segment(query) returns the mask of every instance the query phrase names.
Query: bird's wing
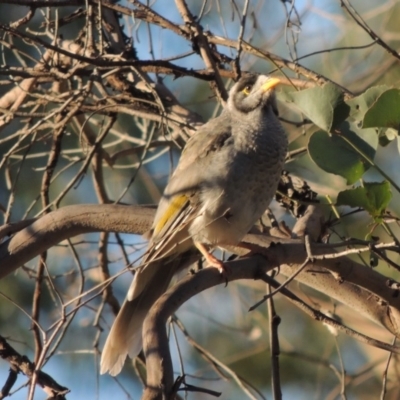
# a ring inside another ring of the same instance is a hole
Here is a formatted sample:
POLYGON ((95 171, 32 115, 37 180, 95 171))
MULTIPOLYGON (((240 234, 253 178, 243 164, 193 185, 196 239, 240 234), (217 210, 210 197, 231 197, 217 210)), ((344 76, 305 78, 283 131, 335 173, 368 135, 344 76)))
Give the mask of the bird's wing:
POLYGON ((227 140, 231 138, 232 132, 229 112, 224 111, 220 116, 211 120, 205 124, 190 138, 185 147, 176 169, 166 187, 163 195, 159 203, 155 218, 153 225, 153 237, 158 235, 169 223, 173 223, 174 217, 178 216, 181 209, 189 202, 192 195, 197 192, 201 183, 203 183, 209 174, 210 157, 223 146, 227 140))
POLYGON ((231 134, 231 123, 229 111, 224 110, 221 115, 208 121, 206 124, 202 125, 192 137, 188 141, 183 151, 180 159, 172 178, 177 175, 180 175, 180 172, 185 171, 189 168, 197 168, 197 162, 205 157, 213 151, 217 150, 218 143, 229 135, 231 134))

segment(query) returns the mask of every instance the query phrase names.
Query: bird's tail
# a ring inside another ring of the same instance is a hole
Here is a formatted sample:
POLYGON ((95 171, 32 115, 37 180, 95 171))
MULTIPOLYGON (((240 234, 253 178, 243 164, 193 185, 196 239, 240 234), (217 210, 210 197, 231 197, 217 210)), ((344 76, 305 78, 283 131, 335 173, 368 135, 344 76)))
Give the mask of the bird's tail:
POLYGON ((136 273, 127 297, 124 302, 114 322, 107 339, 101 356, 100 369, 101 374, 108 372, 113 376, 118 375, 124 364, 127 355, 133 358, 140 352, 142 345, 142 328, 143 322, 147 314, 151 307, 167 288, 172 276, 164 276, 169 275, 171 271, 168 266, 162 265, 168 260, 162 260, 158 261, 154 261, 145 266, 147 274, 146 279, 141 279, 141 273, 136 273), (132 297, 133 287, 140 288, 140 294, 132 297))
POLYGON ((179 270, 186 267, 196 259, 188 254, 175 257, 167 257, 159 260, 151 261, 137 271, 126 298, 114 322, 107 339, 102 353, 100 365, 100 373, 103 374, 108 372, 113 376, 117 375, 121 370, 128 354, 131 358, 136 357, 142 348, 142 326, 145 318, 151 307, 166 290, 174 274, 179 270))

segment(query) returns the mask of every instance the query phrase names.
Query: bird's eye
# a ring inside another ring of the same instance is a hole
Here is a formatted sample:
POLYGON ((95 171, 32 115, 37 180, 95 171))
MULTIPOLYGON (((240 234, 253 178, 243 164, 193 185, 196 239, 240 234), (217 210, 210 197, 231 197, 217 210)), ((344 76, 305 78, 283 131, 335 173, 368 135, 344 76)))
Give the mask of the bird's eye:
POLYGON ((251 86, 249 85, 248 85, 241 91, 247 96, 249 95, 251 90, 251 86))

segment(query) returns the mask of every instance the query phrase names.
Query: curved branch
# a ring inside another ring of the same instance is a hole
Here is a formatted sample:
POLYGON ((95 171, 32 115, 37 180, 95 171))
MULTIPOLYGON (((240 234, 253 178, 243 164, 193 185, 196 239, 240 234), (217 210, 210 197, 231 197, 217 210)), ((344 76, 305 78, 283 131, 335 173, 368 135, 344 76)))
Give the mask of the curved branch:
POLYGON ((81 234, 92 232, 113 232, 143 234, 150 228, 154 214, 154 207, 114 205, 94 205, 80 205, 66 206, 34 220, 30 225, 21 230, 9 239, 0 245, 0 279, 13 272, 22 265, 65 239, 81 234))
MULTIPOLYGON (((143 347, 146 358, 147 376, 147 384, 141 400, 160 400, 164 398, 173 398, 174 383, 173 378, 173 367, 169 348, 166 324, 169 317, 182 305, 192 297, 201 292, 214 286, 225 283, 225 278, 214 268, 206 268, 193 275, 188 275, 162 295, 150 310, 144 322, 143 331, 143 347)), ((258 256, 236 260, 227 263, 231 272, 228 278, 229 282, 241 279, 256 279, 277 266, 275 255, 281 252, 282 246, 276 246, 269 249, 272 254, 266 262, 265 258, 258 256)), ((370 338, 343 325, 308 306, 284 287, 281 292, 315 319, 324 322, 362 342, 382 349, 400 354, 400 347, 395 347, 389 344, 370 338)), ((336 286, 340 284, 336 281, 336 286)))
MULTIPOLYGON (((183 304, 192 297, 201 292, 214 286, 225 283, 225 277, 215 268, 206 268, 193 275, 188 275, 171 288, 162 296, 157 301, 151 309, 146 318, 143 327, 143 349, 146 357, 147 377, 147 384, 143 395, 142 400, 156 400, 164 398, 172 398, 171 393, 174 384, 173 377, 173 370, 171 357, 169 349, 166 325, 167 319, 183 304)), ((254 279, 259 273, 261 265, 266 263, 263 257, 255 256, 250 258, 244 258, 227 263, 231 272, 227 280, 231 281, 242 279, 254 279)), ((271 264, 268 269, 275 268, 271 264)))

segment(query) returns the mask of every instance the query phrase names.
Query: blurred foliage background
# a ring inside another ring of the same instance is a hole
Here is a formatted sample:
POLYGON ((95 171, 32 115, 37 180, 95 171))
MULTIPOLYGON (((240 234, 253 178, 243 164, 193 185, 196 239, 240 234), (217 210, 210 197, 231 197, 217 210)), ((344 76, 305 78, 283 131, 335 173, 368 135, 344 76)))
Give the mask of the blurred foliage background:
MULTIPOLYGON (((161 16, 177 27, 185 25, 176 2, 161 0, 151 2, 123 1, 109 3, 123 8, 108 9, 98 1, 38 2, 5 0, 0 3, 1 58, 0 65, 0 197, 1 225, 40 217, 50 210, 72 204, 121 202, 131 204, 157 203, 192 126, 220 113, 222 105, 209 82, 212 77, 198 48, 183 34, 179 35, 153 16, 161 16), (188 114, 180 119, 174 105, 168 104, 165 119, 160 118, 159 104, 152 91, 137 84, 142 75, 167 88, 188 114), (109 12, 118 16, 120 39, 114 40, 115 26, 107 32, 109 12), (45 43, 87 57, 73 60, 56 52, 45 43), (102 133, 101 150, 90 154, 102 133), (135 64, 135 60, 147 60, 147 64, 135 64), (52 183, 45 187, 46 175, 52 183), (52 165, 51 154, 58 155, 52 165)), ((335 203, 338 193, 351 187, 342 176, 326 172, 313 162, 307 149, 311 135, 319 128, 287 100, 293 90, 290 80, 301 89, 315 87, 328 80, 339 86, 346 101, 376 85, 399 88, 400 2, 396 0, 306 1, 186 0, 186 5, 203 29, 225 88, 229 89, 240 70, 276 74, 285 80, 278 94, 280 114, 294 155, 287 163, 287 171, 307 182, 323 204, 335 203), (240 37, 264 55, 242 49, 239 64, 234 62, 238 55, 237 44, 240 37), (355 21, 358 17, 369 29, 364 29, 355 21), (397 52, 396 58, 383 44, 397 52)), ((37 339, 50 346, 42 369, 72 391, 66 398, 139 398, 142 388, 132 366, 127 366, 117 379, 98 375, 99 353, 115 314, 95 288, 103 279, 102 262, 113 276, 141 257, 147 241, 136 235, 92 233, 64 241, 0 281, 0 332, 18 352, 38 361, 42 353, 37 339), (51 336, 62 317, 62 309, 69 314, 56 335, 51 336), (100 243, 106 240, 106 261, 101 259, 100 243), (33 319, 42 327, 39 331, 32 329, 33 319)), ((249 314, 248 309, 265 294, 265 284, 255 281, 213 288, 191 299, 176 314, 191 337, 225 366, 217 367, 203 358, 175 324, 171 329, 171 346, 176 374, 186 374, 188 383, 222 393, 220 399, 271 398, 267 308, 264 304, 249 314)), ((387 384, 382 380, 389 354, 342 335, 337 336, 277 295, 274 303, 282 321, 279 328, 282 393, 284 399, 399 399, 398 362, 390 363, 387 384)), ((393 340, 388 332, 319 292, 293 282, 291 289, 322 311, 341 316, 344 322, 372 337, 389 342, 393 340)), ((399 238, 397 225, 389 232, 366 212, 357 212, 340 219, 329 232, 333 241, 350 237, 399 238)), ((362 176, 365 181, 382 181, 381 169, 399 186, 398 130, 391 128, 377 146, 374 161, 379 168, 371 168, 362 176)), ((113 283, 114 295, 121 303, 131 279, 128 271, 113 283)), ((275 202, 271 207, 276 217, 293 227, 294 218, 275 202)), ((20 377, 12 395, 16 399, 28 398, 27 381, 20 377)), ((393 216, 399 215, 399 191, 394 190, 387 208, 393 216)), ((398 273, 389 263, 380 261, 376 270, 395 279, 398 273)), ((7 378, 8 363, 1 362, 0 383, 7 378)), ((188 399, 213 398, 202 393, 188 393, 188 399)), ((325 218, 335 218, 330 206, 325 206, 325 218)), ((36 388, 35 399, 47 398, 36 388)), ((342 206, 340 213, 348 213, 351 208, 342 206)), ((369 266, 369 254, 362 255, 369 266)))

